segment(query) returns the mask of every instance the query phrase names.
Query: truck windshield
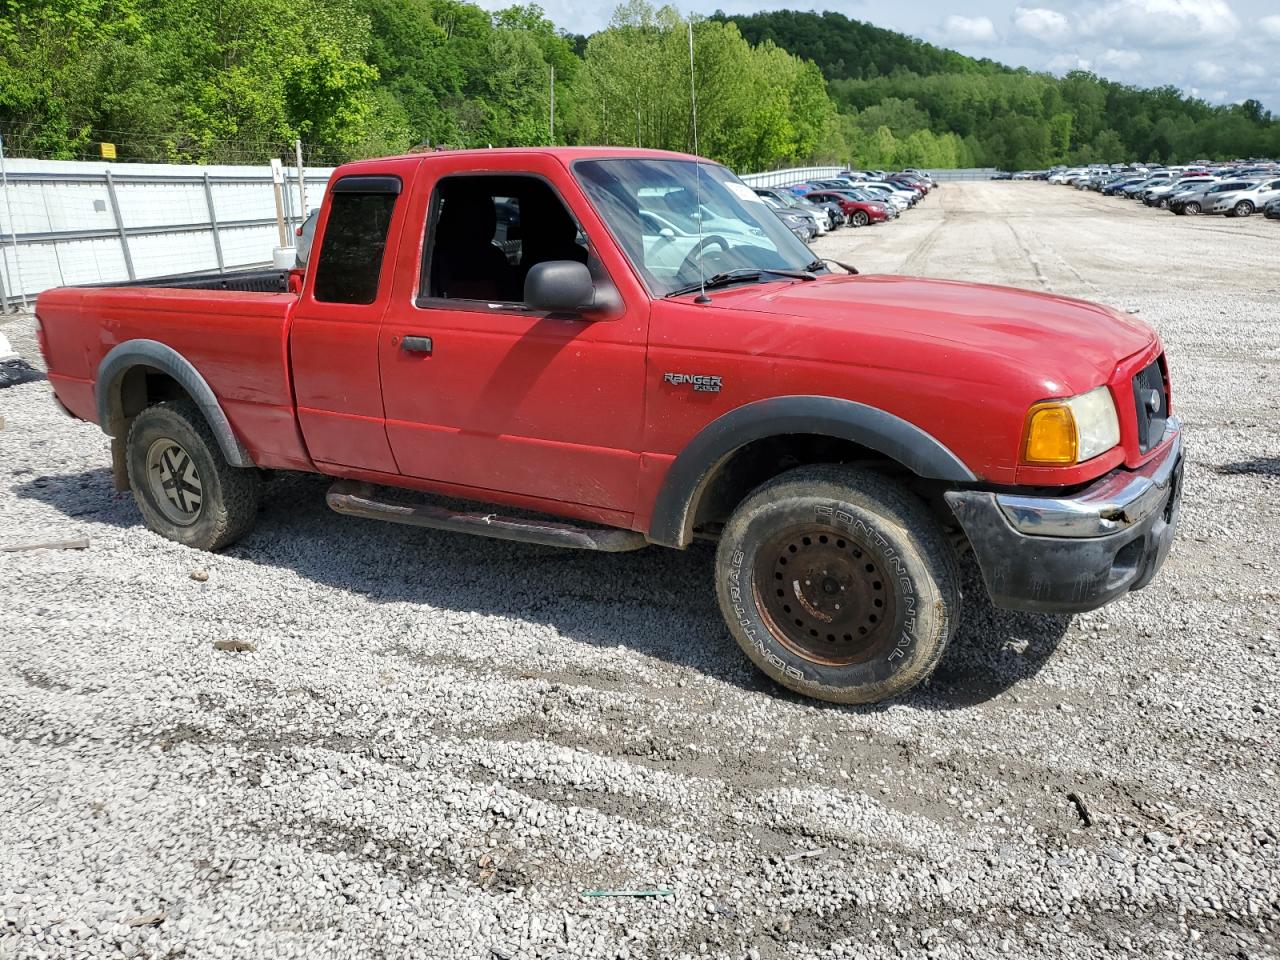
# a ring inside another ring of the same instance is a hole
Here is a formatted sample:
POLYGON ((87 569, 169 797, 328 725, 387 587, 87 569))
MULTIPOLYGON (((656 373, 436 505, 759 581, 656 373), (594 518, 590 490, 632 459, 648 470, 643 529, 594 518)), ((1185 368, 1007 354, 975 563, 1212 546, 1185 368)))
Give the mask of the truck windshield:
POLYGON ((815 257, 755 192, 722 166, 683 160, 649 159, 579 160, 574 171, 597 211, 656 297, 666 296, 698 283, 700 278, 734 272, 781 270, 804 271, 815 257))

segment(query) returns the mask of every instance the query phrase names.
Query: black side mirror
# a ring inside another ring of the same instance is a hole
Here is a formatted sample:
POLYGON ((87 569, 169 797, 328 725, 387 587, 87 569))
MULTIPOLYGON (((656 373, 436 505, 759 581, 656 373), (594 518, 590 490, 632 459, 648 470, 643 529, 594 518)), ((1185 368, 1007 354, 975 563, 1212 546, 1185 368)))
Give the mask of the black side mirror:
POLYGON ((529 270, 524 283, 524 302, 531 309, 558 312, 571 312, 590 308, 594 305, 595 291, 590 272, 586 265, 569 260, 539 262, 529 270))

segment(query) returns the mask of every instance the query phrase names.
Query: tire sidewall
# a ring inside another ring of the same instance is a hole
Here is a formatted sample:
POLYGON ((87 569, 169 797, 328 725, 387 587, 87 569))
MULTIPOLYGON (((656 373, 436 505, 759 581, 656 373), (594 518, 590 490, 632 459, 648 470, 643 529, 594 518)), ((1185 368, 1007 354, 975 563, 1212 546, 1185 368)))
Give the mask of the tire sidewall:
POLYGON ((717 553, 717 591, 731 631, 753 662, 768 675, 790 689, 825 700, 850 703, 877 701, 906 689, 931 672, 951 632, 947 609, 929 565, 904 529, 878 513, 840 496, 805 495, 767 503, 740 522, 731 522, 725 530, 717 553), (836 666, 817 663, 798 654, 774 636, 758 606, 754 582, 756 564, 761 561, 760 548, 784 528, 815 523, 827 525, 858 542, 886 574, 895 593, 895 618, 892 647, 867 662, 836 666))
POLYGON ((174 541, 197 548, 213 539, 225 521, 221 509, 224 497, 217 462, 213 459, 221 453, 210 450, 206 440, 173 410, 161 405, 144 410, 135 420, 129 432, 127 447, 127 466, 135 500, 149 528, 174 541), (151 444, 160 439, 171 439, 180 445, 191 458, 202 487, 201 510, 195 522, 184 526, 170 520, 155 501, 156 495, 149 480, 146 459, 151 444))

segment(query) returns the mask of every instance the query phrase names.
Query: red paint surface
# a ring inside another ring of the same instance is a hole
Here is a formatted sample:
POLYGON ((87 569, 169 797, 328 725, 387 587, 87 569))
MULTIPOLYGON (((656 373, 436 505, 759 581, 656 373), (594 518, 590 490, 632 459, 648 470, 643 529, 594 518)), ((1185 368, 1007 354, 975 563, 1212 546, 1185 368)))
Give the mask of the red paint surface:
MULTIPOLYGON (((101 358, 117 343, 138 337, 163 341, 187 358, 212 386, 238 435, 259 465, 358 477, 645 529, 668 466, 694 435, 718 416, 753 400, 796 394, 836 396, 879 407, 920 427, 952 450, 978 477, 995 484, 1061 486, 1083 483, 1119 465, 1143 462, 1137 446, 1130 376, 1161 351, 1153 331, 1132 318, 1084 301, 999 287, 889 276, 825 276, 813 282, 786 280, 714 291, 710 304, 651 298, 573 179, 569 165, 580 157, 673 155, 654 152, 577 148, 478 151, 419 155, 349 164, 334 174, 394 173, 405 183, 391 227, 377 300, 369 305, 316 303, 309 275, 297 295, 140 288, 65 288, 46 292, 38 300, 42 344, 55 392, 77 416, 96 421, 92 387, 101 358), (482 171, 534 173, 548 180, 577 217, 617 293, 618 308, 589 320, 417 300, 429 192, 442 175, 482 171), (1084 465, 1034 469, 1017 463, 1026 410, 1037 401, 1081 393, 1105 383, 1112 389, 1121 420, 1122 446, 1084 465), (700 393, 664 382, 667 372, 719 375, 722 392, 700 393), (432 355, 404 353, 398 343, 405 335, 433 337, 432 355)), ((314 242, 322 245, 329 210, 326 201, 314 242)))

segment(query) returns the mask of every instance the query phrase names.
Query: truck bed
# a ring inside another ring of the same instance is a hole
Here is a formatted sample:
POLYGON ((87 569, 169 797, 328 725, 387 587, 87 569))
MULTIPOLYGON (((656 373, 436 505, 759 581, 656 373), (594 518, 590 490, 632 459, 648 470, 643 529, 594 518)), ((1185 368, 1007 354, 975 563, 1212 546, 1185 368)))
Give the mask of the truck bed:
POLYGON ((135 287, 204 290, 219 290, 266 293, 288 293, 288 271, 276 268, 250 268, 242 270, 173 275, 129 281, 106 282, 80 285, 93 288, 116 288, 135 287))

